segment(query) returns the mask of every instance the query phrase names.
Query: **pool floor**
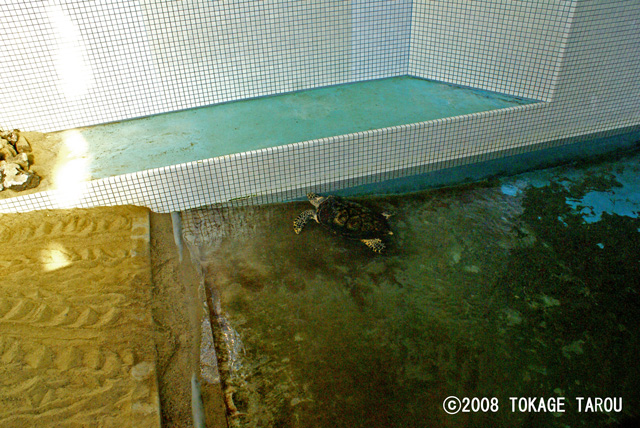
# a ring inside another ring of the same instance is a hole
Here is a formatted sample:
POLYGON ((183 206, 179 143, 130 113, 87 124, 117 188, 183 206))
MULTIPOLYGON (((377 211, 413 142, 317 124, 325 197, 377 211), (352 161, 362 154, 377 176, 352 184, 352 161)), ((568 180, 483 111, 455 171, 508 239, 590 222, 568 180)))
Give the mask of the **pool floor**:
POLYGON ((405 76, 308 90, 280 95, 233 102, 62 132, 62 137, 69 140, 71 145, 83 147, 89 176, 94 179, 259 149, 333 136, 528 104, 534 101, 405 76))
POLYGON ((206 283, 218 293, 225 316, 238 335, 230 377, 235 387, 234 401, 242 415, 231 420, 231 426, 254 427, 521 427, 608 427, 635 414, 640 406, 640 289, 637 279, 640 275, 640 152, 594 164, 583 163, 536 171, 479 184, 396 196, 359 199, 370 208, 395 212, 390 221, 393 232, 385 254, 376 255, 360 242, 346 240, 313 223, 296 236, 291 223, 298 213, 312 207, 304 202, 231 209, 208 209, 183 212, 183 223, 194 215, 208 241, 200 241, 206 283), (442 405, 448 397, 486 399, 487 411, 446 413, 442 405), (585 410, 588 402, 578 398, 610 397, 622 400, 622 411, 585 410), (544 398, 547 411, 514 411, 510 397, 544 398), (563 397, 562 411, 549 407, 563 397))

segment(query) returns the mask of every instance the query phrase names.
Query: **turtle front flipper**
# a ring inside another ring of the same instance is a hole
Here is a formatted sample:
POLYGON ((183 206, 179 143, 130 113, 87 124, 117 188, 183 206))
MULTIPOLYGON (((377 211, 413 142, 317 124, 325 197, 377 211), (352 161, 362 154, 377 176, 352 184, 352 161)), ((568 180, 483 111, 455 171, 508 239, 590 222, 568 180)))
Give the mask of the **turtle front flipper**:
POLYGON ((362 239, 361 242, 362 242, 374 251, 374 252, 381 253, 386 247, 382 240, 377 238, 375 239, 362 239))
POLYGON ((316 215, 315 210, 306 210, 297 216, 293 223, 295 234, 299 234, 310 219, 314 219, 316 215))

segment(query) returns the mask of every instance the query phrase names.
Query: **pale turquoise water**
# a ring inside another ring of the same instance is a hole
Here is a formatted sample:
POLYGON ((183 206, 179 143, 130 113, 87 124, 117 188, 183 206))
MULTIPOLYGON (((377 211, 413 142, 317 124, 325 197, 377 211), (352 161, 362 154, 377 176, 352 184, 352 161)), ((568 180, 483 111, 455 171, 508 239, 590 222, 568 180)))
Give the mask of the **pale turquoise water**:
POLYGON ((410 77, 396 77, 386 79, 322 88, 281 95, 234 102, 80 129, 80 133, 87 143, 89 156, 89 172, 94 179, 247 151, 332 136, 473 113, 532 103, 532 101, 410 77))

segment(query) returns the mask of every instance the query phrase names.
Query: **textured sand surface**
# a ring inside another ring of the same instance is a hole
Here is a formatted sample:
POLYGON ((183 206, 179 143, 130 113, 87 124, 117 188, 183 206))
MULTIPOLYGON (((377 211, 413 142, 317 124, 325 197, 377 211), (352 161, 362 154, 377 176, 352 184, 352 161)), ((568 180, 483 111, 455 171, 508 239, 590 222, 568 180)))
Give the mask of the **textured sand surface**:
POLYGON ((0 216, 0 388, 0 427, 160 427, 160 417, 151 303, 152 292, 149 241, 149 210, 133 207, 111 207, 86 210, 44 211, 0 216))

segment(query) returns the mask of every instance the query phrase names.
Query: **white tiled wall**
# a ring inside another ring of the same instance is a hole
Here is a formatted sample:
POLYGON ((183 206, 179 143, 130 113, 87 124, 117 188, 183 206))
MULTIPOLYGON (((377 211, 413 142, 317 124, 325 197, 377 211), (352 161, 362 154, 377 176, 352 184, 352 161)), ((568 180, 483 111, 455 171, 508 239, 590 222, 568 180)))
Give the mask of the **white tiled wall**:
POLYGON ((142 10, 138 2, 116 2, 100 1, 80 2, 72 0, 51 1, 7 0, 0 3, 0 11, 4 22, 13 23, 0 32, 0 44, 6 63, 11 65, 0 68, 1 96, 4 102, 0 103, 0 127, 44 132, 141 116, 160 112, 167 105, 145 30, 142 10))
POLYGON ((570 0, 546 0, 528 1, 506 0, 414 0, 409 73, 420 77, 489 90, 527 98, 547 101, 551 99, 555 79, 560 67, 563 45, 565 39, 574 2, 570 0))
POLYGON ((406 74, 408 59, 411 0, 313 0, 309 1, 247 0, 214 1, 210 0, 94 0, 80 2, 76 0, 6 0, 0 3, 0 14, 6 21, 16 23, 16 31, 0 31, 0 45, 12 66, 0 68, 3 100, 12 99, 17 103, 0 103, 0 127, 46 132, 120 120, 223 102, 350 82, 406 74))
MULTIPOLYGON (((189 3, 194 9, 168 1, 140 5, 140 12, 119 25, 135 28, 140 19, 145 19, 144 31, 122 41, 121 55, 111 64, 130 70, 145 70, 153 84, 147 97, 164 109, 181 102, 243 96, 265 86, 280 91, 355 78, 406 72, 544 100, 535 104, 300 143, 94 181, 65 193, 47 192, 0 201, 0 211, 24 211, 36 208, 81 207, 129 203, 148 206, 161 213, 234 200, 253 203, 299 197, 308 189, 329 191, 338 187, 458 165, 511 152, 525 151, 536 145, 570 137, 640 125, 640 3, 626 0, 544 0, 533 2, 497 0, 414 1, 412 11, 410 47, 406 48, 407 31, 393 38, 394 28, 407 20, 407 1, 380 1, 371 3, 319 2, 308 5, 324 23, 314 21, 300 3, 272 2, 225 2, 226 14, 233 7, 252 25, 237 39, 214 24, 229 18, 215 13, 222 2, 189 3), (263 21, 255 22, 258 8, 275 25, 285 24, 279 13, 303 14, 300 19, 318 27, 315 40, 306 39, 298 21, 289 29, 294 35, 287 43, 272 41, 263 21), (175 27, 177 34, 169 40, 185 40, 174 46, 160 41, 164 30, 175 27), (215 68, 225 80, 217 81, 203 93, 197 91, 201 83, 213 79, 215 68), (278 74, 269 64, 287 56, 286 73, 278 74), (201 30, 191 35, 176 30, 190 20, 201 30), (123 58, 131 51, 141 52, 140 63, 127 63, 123 58), (220 52, 205 56, 211 42, 207 37, 220 43, 220 52), (149 7, 160 7, 151 24, 149 7), (136 37, 152 41, 144 47, 135 43, 136 37), (233 56, 243 48, 252 55, 233 56), (159 53, 173 60, 163 64, 159 53), (446 48, 464 47, 450 54, 446 48), (315 68, 317 58, 324 58, 319 68, 315 68), (511 17, 504 21, 500 11, 511 17), (197 5, 207 10, 195 12, 197 5), (374 23, 382 30, 377 34, 374 23)), ((39 83, 27 76, 22 84, 13 73, 9 77, 36 96, 38 87, 44 91, 42 97, 59 94, 59 78, 39 83)), ((132 102, 119 87, 119 104, 107 102, 104 108, 118 116, 132 102)), ((68 120, 65 114, 69 100, 52 103, 52 120, 68 120)), ((33 37, 29 52, 48 53, 47 37, 33 37)), ((55 61, 42 57, 42 69, 55 71, 55 61)), ((68 37, 72 52, 80 41, 68 37)), ((47 108, 33 111, 45 117, 47 108)), ((100 46, 89 45, 99 54, 100 46)), ((0 118, 12 117, 3 111, 0 118)))
POLYGON ((351 19, 352 23, 351 36, 351 59, 350 80, 355 81, 375 79, 408 74, 412 4, 411 0, 374 1, 364 0, 355 0, 345 3, 351 3, 351 19))

